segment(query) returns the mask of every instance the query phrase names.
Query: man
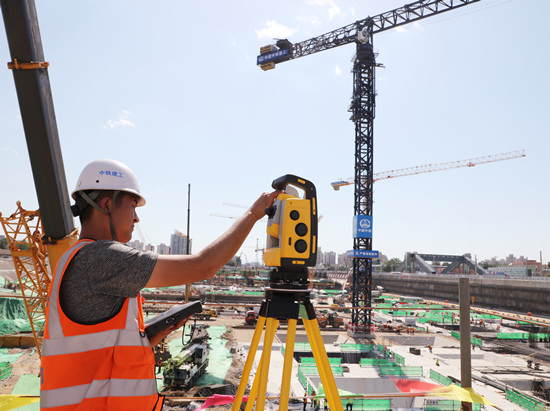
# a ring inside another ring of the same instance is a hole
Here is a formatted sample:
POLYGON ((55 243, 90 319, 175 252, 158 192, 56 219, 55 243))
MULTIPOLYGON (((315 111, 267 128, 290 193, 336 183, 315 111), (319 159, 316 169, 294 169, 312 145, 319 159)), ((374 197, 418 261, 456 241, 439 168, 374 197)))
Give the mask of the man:
POLYGON ((131 240, 134 226, 139 220, 135 209, 146 204, 135 175, 125 164, 111 160, 98 160, 84 167, 72 196, 76 203, 71 207, 74 215, 80 217, 81 231, 80 240, 62 256, 57 266, 52 280, 47 307, 41 369, 41 410, 161 410, 164 398, 157 393, 154 369, 154 356, 151 348, 167 335, 184 324, 184 320, 149 340, 144 331, 140 292, 141 288, 176 286, 210 278, 237 252, 257 220, 263 217, 265 209, 271 205, 279 192, 263 193, 244 215, 239 218, 228 231, 200 252, 193 255, 160 255, 150 252, 141 252, 124 245, 131 240))

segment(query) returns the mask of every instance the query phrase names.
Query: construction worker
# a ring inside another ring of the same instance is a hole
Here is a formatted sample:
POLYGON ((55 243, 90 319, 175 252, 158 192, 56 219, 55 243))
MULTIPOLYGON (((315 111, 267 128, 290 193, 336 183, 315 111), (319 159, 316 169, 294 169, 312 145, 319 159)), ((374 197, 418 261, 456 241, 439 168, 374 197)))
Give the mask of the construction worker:
POLYGON ((306 409, 308 401, 308 395, 307 391, 304 392, 303 403, 303 411, 306 411, 306 409))
POLYGON ((124 244, 131 240, 135 224, 139 222, 135 208, 144 206, 146 202, 140 191, 137 179, 132 170, 122 163, 110 159, 91 162, 83 169, 72 196, 76 203, 71 208, 81 223, 80 239, 60 258, 52 280, 46 312, 46 321, 41 362, 41 409, 49 411, 67 409, 92 410, 161 410, 164 399, 157 391, 154 369, 155 362, 152 347, 185 323, 186 318, 149 339, 144 331, 140 289, 182 285, 213 277, 220 268, 235 255, 256 222, 264 216, 264 210, 271 205, 279 192, 265 193, 237 220, 229 230, 203 250, 193 255, 161 255, 151 252, 141 252, 124 244))
POLYGON ((352 411, 353 409, 353 404, 354 400, 353 397, 348 397, 346 407, 346 411, 352 411))

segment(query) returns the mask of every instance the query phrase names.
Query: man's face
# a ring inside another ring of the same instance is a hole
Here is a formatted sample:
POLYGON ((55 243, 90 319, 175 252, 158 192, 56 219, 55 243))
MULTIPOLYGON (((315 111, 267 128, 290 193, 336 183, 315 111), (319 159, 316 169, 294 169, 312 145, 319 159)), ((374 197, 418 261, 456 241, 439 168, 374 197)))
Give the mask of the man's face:
POLYGON ((120 193, 121 199, 117 199, 116 203, 111 212, 113 223, 118 237, 118 241, 122 243, 126 243, 132 239, 132 231, 133 233, 135 223, 140 222, 136 212, 136 209, 138 201, 136 197, 127 193, 120 193))

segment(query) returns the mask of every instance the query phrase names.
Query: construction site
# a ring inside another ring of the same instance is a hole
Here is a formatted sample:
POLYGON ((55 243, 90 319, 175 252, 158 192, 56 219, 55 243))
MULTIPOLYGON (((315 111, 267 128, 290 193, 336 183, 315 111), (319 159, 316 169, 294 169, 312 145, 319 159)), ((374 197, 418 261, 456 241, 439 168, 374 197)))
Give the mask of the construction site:
MULTIPOLYGON (((343 321, 322 326, 322 339, 343 406, 353 397, 353 410, 460 410, 463 400, 472 400, 474 410, 544 410, 550 403, 548 380, 550 376, 550 344, 549 321, 532 315, 521 315, 486 309, 474 309, 471 313, 470 337, 472 384, 473 392, 461 389, 460 319, 456 305, 383 292, 373 304, 373 329, 366 338, 350 337, 351 318, 348 299, 344 304, 334 304, 339 292, 329 292, 329 305, 316 305, 320 325, 327 312, 333 312, 343 321)), ((258 304, 229 306, 218 303, 211 306, 204 305, 204 312, 191 318, 184 330, 173 334, 155 350, 158 361, 157 375, 159 389, 167 398, 165 409, 197 409, 205 405, 211 409, 231 409, 257 324, 246 322, 247 309, 253 312, 258 304)), ((2 309, 2 346, 0 395, 38 395, 40 362, 22 299, 15 297, 21 293, 4 287, 0 301, 2 309)), ((291 367, 289 393, 289 409, 303 409, 303 394, 307 393, 310 403, 327 401, 308 337, 303 325, 298 324, 291 367)), ((271 360, 266 392, 266 409, 279 409, 288 323, 281 320, 271 347, 271 360)), ((152 316, 184 298, 184 292, 175 289, 162 291, 147 290, 148 302, 144 308, 152 316)), ((264 346, 262 341, 256 353, 247 395, 256 374, 264 346)), ((264 295, 261 289, 230 293, 244 300, 264 295)), ((192 298, 213 299, 210 295, 195 293, 192 298)), ((38 409, 38 403, 21 409, 38 409)), ((221 290, 210 293, 228 294, 221 290)))
MULTIPOLYGON (((354 129, 354 176, 331 183, 334 190, 353 185, 352 248, 345 253, 353 265, 343 278, 328 279, 323 286, 313 277, 320 243, 318 224, 323 216, 314 182, 290 173, 273 179, 270 203, 253 217, 267 220, 265 248, 261 249, 263 274, 234 280, 229 287, 227 271, 221 270, 215 277, 219 283, 192 283, 175 287, 142 288, 137 298, 124 296, 124 307, 102 322, 80 323, 65 315, 59 295, 64 274, 80 248, 97 240, 80 233, 73 220, 86 209, 103 221, 103 239, 124 247, 116 232, 127 223, 129 239, 139 219, 134 209, 146 203, 138 189, 99 187, 77 189, 69 196, 49 79, 34 0, 0 0, 11 60, 7 68, 12 71, 25 134, 39 207, 30 211, 16 199, 16 210, 0 210, 0 218, 7 248, 0 253, 0 410, 37 410, 52 407, 88 407, 92 404, 117 404, 131 410, 141 397, 154 402, 154 410, 308 410, 359 411, 546 410, 550 405, 550 281, 541 274, 536 278, 515 279, 495 278, 470 257, 408 252, 402 265, 390 274, 373 274, 373 261, 381 256, 373 246, 374 182, 384 180, 526 157, 526 150, 374 173, 375 70, 383 67, 373 46, 374 36, 445 13, 452 13, 482 0, 421 0, 377 14, 300 42, 281 37, 260 48, 255 64, 266 73, 281 64, 346 45, 356 47, 352 62, 353 91, 348 110, 354 129), (78 374, 91 374, 83 383, 64 381, 58 370, 44 389, 44 364, 60 358, 78 374), (123 376, 99 377, 71 358, 90 358, 101 350, 101 360, 123 376), (112 207, 120 190, 132 215, 113 222, 112 207), (101 190, 113 192, 104 211, 95 201, 103 201, 101 190), (440 273, 428 262, 445 261, 451 264, 440 273), (158 334, 184 322, 185 326, 157 340, 158 334), (75 332, 82 329, 91 324, 95 331, 75 332), (147 387, 147 393, 135 395, 138 388, 147 387), (451 271, 460 265, 464 271, 459 275, 451 271), (110 389, 97 389, 97 380, 110 389), (113 386, 125 393, 108 392, 113 386)), ((102 169, 97 175, 122 178, 120 170, 102 169)), ((191 256, 188 208, 187 258, 191 256)))

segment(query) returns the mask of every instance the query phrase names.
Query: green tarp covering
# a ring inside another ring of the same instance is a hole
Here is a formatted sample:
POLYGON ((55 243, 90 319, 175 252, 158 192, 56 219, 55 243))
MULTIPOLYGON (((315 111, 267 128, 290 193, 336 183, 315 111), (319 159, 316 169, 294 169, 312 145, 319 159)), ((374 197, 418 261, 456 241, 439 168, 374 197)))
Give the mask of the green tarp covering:
POLYGON ((23 331, 32 331, 30 323, 27 314, 24 302, 22 299, 14 298, 0 298, 0 335, 3 335, 15 333, 23 331))

